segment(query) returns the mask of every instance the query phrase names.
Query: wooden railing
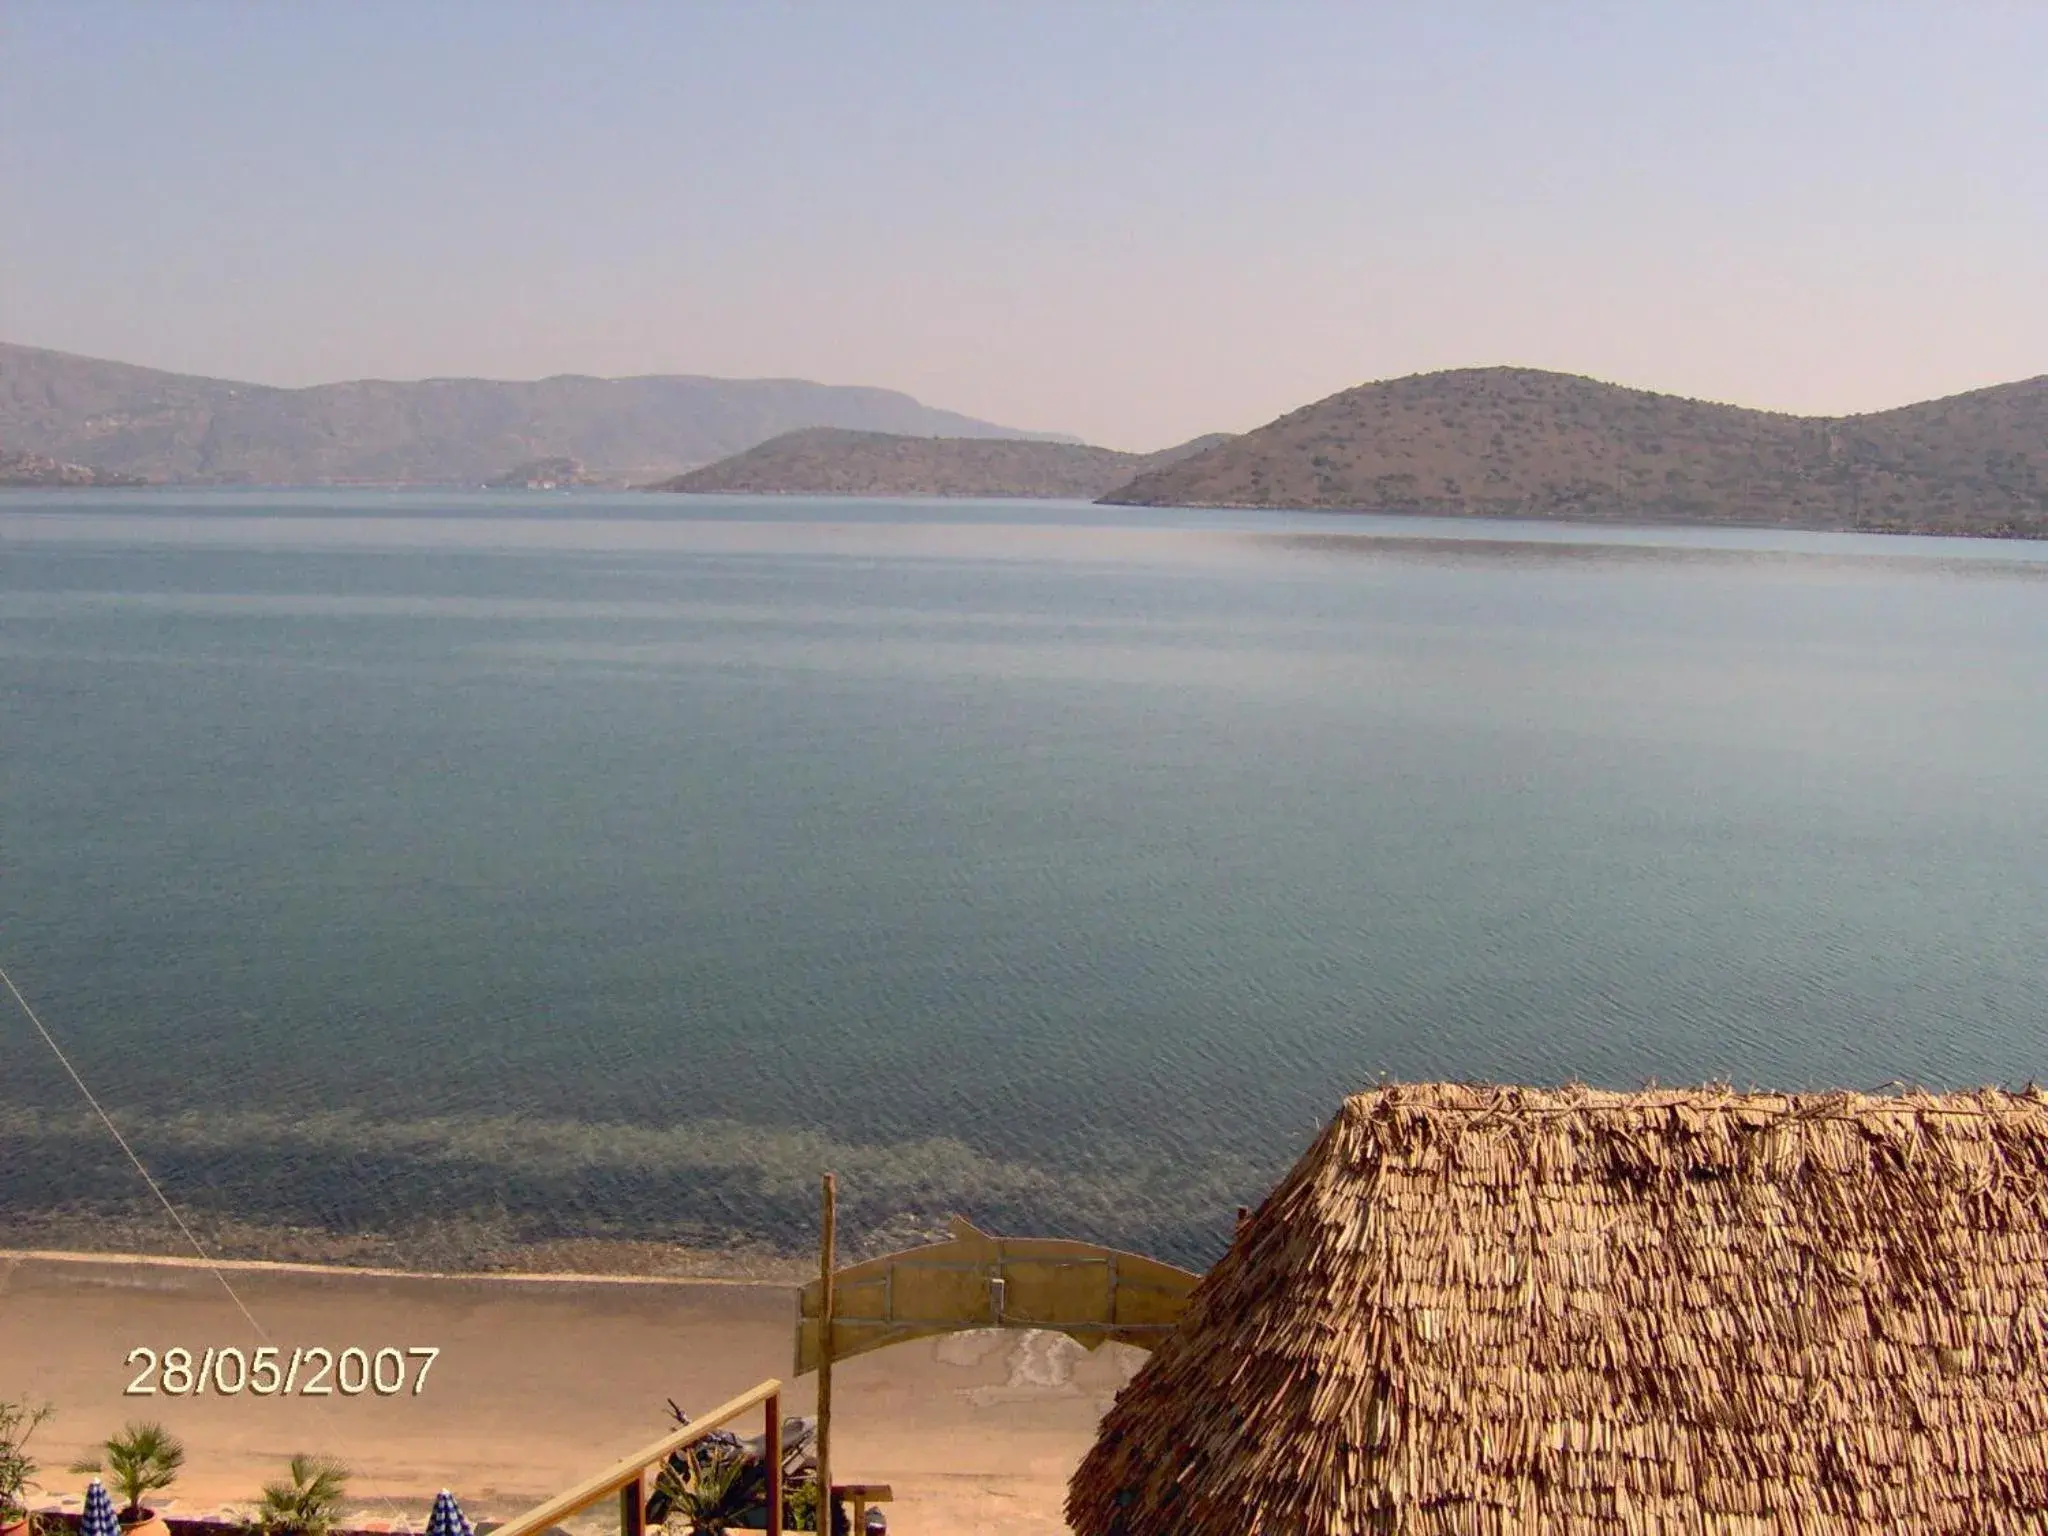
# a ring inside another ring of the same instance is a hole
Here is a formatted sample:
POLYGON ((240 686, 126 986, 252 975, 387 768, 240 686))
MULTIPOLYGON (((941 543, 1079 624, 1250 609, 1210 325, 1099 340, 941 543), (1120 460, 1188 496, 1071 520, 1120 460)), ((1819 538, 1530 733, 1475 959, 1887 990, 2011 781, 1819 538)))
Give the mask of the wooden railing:
POLYGON ((766 1432, 763 1460, 768 1473, 766 1531, 782 1533, 782 1424, 779 1381, 772 1378, 714 1408, 694 1422, 629 1455, 603 1471, 493 1530, 490 1536, 537 1536, 556 1522, 577 1514, 611 1495, 619 1496, 622 1536, 644 1536, 650 1469, 756 1406, 765 1408, 766 1432))

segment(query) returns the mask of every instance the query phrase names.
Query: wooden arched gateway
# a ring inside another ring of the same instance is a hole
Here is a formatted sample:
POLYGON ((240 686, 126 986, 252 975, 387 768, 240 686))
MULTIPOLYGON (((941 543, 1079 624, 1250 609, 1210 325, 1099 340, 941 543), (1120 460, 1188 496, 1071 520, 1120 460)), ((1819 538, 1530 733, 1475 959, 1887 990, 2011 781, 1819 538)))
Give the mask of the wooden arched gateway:
POLYGON ((823 1175, 819 1275, 799 1292, 795 1342, 795 1374, 817 1370, 816 1464, 818 1481, 836 1505, 843 1496, 855 1503, 855 1534, 864 1503, 892 1496, 885 1485, 836 1483, 832 1475, 832 1370, 834 1362, 908 1340, 988 1328, 1057 1331, 1093 1349, 1110 1340, 1151 1349, 1173 1331, 1199 1276, 1142 1255, 1066 1239, 995 1237, 956 1215, 948 1239, 839 1268, 836 1264, 836 1178, 828 1172, 823 1175))
MULTIPOLYGON (((949 1239, 831 1270, 830 1347, 824 1358, 836 1361, 911 1339, 988 1327, 1062 1332, 1092 1350, 1109 1340, 1149 1349, 1174 1327, 1199 1276, 1145 1256, 1065 1239, 996 1237, 955 1216, 949 1239)), ((819 1324, 827 1285, 823 1275, 801 1288, 796 1331, 795 1370, 800 1375, 821 1365, 819 1324)))

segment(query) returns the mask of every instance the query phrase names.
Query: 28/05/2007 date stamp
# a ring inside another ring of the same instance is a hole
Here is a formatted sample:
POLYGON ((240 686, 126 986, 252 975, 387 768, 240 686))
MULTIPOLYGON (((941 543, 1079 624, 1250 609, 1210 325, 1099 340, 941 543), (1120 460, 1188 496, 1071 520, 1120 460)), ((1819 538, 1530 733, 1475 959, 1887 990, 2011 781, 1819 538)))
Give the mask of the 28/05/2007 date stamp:
POLYGON ((238 1347, 207 1348, 196 1364, 193 1351, 176 1346, 161 1353, 140 1345, 128 1353, 125 1364, 142 1367, 125 1388, 124 1395, 199 1395, 312 1396, 373 1394, 384 1397, 421 1394, 439 1347, 381 1348, 372 1351, 353 1346, 335 1352, 321 1346, 294 1348, 287 1358, 278 1347, 265 1346, 246 1352, 238 1347), (417 1375, 409 1373, 417 1362, 417 1375))

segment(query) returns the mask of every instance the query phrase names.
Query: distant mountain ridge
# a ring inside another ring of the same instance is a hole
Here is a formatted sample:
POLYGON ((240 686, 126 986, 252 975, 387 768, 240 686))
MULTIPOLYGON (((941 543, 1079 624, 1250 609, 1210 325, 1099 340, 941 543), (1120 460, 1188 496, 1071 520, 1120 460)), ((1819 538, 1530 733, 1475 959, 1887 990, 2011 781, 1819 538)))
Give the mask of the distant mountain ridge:
POLYGON ((1871 414, 1826 418, 1767 412, 1632 389, 1567 374, 1520 368, 1485 368, 1423 374, 1358 386, 1296 410, 1198 457, 1146 471, 1102 498, 1110 504, 1295 508, 1612 521, 1659 521, 1988 536, 2048 537, 2048 375, 1871 414))
POLYGON ((1092 500, 1138 475, 1207 449, 1225 438, 1217 434, 1146 456, 1082 444, 864 432, 833 428, 811 428, 786 433, 719 462, 648 488, 652 490, 700 494, 774 494, 828 496, 906 496, 1073 499, 1092 500))
POLYGON ((1241 437, 1208 437, 1151 455, 1128 454, 936 410, 896 391, 795 381, 665 376, 619 379, 365 381, 286 389, 190 376, 0 342, 0 483, 19 485, 200 484, 647 484, 682 492, 1083 498, 1121 505, 1265 507, 2048 538, 2048 375, 1860 416, 1808 417, 1711 403, 1542 370, 1504 367, 1453 370, 1370 383, 1315 401, 1241 437))
POLYGON ((159 482, 292 484, 480 484, 519 463, 573 457, 599 478, 640 483, 723 458, 785 431, 809 426, 1071 442, 1055 434, 1027 433, 931 407, 893 390, 792 380, 658 376, 618 379, 562 376, 530 382, 448 379, 402 382, 367 380, 290 389, 198 377, 0 342, 0 446, 159 482))

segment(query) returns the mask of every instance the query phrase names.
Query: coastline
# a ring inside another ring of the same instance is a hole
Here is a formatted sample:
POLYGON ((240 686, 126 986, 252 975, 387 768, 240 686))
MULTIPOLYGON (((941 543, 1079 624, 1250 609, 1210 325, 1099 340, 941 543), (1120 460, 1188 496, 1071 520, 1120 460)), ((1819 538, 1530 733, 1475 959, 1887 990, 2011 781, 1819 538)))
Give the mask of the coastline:
POLYGON ((296 1261, 202 1257, 198 1256, 82 1250, 25 1249, 0 1247, 0 1266, 16 1261, 103 1266, 111 1264, 224 1273, 323 1275, 384 1279, 461 1281, 485 1279, 512 1284, 551 1284, 665 1286, 761 1286, 772 1282, 736 1276, 563 1270, 535 1272, 480 1270, 428 1270, 296 1261))
POLYGON ((239 495, 377 492, 416 496, 581 496, 613 498, 670 497, 743 501, 839 501, 920 505, 993 501, 1066 503, 1134 512, 1244 512, 1326 516, 1339 519, 1367 517, 1571 526, 1589 529, 1696 530, 1858 535, 2036 544, 2048 541, 2048 521, 2034 526, 1950 526, 1784 520, 1770 517, 1706 518, 1666 515, 1638 505, 1608 516, 1550 514, 1489 505, 1373 506, 1191 498, 1178 500, 1120 499, 1115 492, 1094 498, 1010 490, 1002 492, 822 492, 813 490, 756 488, 743 491, 675 491, 651 484, 608 485, 545 491, 494 488, 467 482, 411 481, 330 481, 301 484, 242 481, 164 480, 130 484, 0 484, 0 495, 19 494, 135 492, 138 502, 157 492, 169 495, 230 494, 239 495))
POLYGON ((1312 514, 1342 518, 1369 517, 1433 519, 1456 522, 1494 521, 1503 523, 1568 525, 1590 529, 1629 528, 1650 531, 1677 529, 1721 529, 1758 532, 1872 535, 1914 538, 1960 538, 2034 544, 2048 539, 2048 523, 2032 530, 2016 528, 1906 526, 1786 521, 1768 518, 1696 518, 1660 515, 1637 507, 1613 516, 1557 515, 1492 507, 1469 508, 1449 504, 1425 507, 1326 505, 1195 499, 1172 502, 1116 498, 1114 493, 1090 503, 1097 506, 1156 511, 1219 511, 1312 514))
POLYGON ((0 1218, 0 1262, 11 1256, 78 1262, 100 1260, 264 1272, 331 1272, 392 1277, 608 1280, 612 1282, 682 1280, 745 1284, 799 1284, 815 1272, 815 1260, 760 1244, 740 1244, 719 1248, 615 1237, 521 1238, 481 1223, 450 1219, 411 1233, 336 1233, 313 1227, 252 1223, 188 1210, 181 1213, 205 1247, 205 1259, 194 1252, 158 1210, 116 1215, 28 1211, 0 1218))
MULTIPOLYGON (((59 1411, 37 1439, 49 1509, 75 1509, 84 1480, 60 1470, 131 1418, 157 1418, 188 1444, 187 1468, 159 1507, 173 1519, 234 1516, 295 1450, 336 1455, 353 1469, 347 1525, 418 1530, 435 1490, 450 1486, 472 1521, 509 1518, 664 1432, 670 1400, 694 1413, 771 1377, 781 1379, 784 1414, 813 1412, 814 1378, 791 1378, 795 1287, 746 1279, 639 1274, 415 1272, 254 1259, 223 1260, 236 1300, 196 1256, 0 1250, 0 1395, 52 1401, 59 1411), (279 1346, 438 1349, 421 1391, 378 1396, 131 1395, 135 1349, 252 1349, 259 1341, 279 1346)), ((845 1477, 894 1485, 892 1515, 906 1530, 973 1529, 1022 1536, 1061 1533, 1065 1484, 1114 1394, 1145 1357, 1115 1344, 1090 1354, 1060 1335, 987 1330, 907 1343, 842 1363, 835 1374, 836 1463, 845 1477)), ((617 1528, 610 1501, 568 1525, 579 1536, 617 1528)))

